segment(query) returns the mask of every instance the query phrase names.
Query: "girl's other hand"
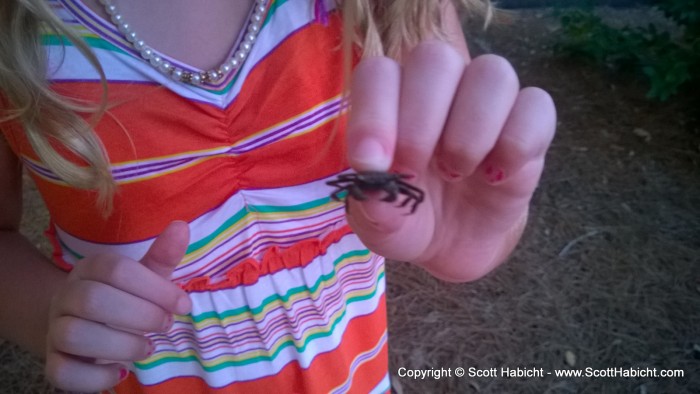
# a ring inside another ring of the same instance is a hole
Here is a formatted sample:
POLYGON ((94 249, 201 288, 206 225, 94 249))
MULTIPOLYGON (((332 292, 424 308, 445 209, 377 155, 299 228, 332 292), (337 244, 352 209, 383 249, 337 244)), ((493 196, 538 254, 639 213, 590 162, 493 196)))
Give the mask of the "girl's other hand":
POLYGON ((429 41, 418 45, 400 65, 388 58, 376 57, 363 60, 355 69, 351 89, 352 106, 347 133, 350 165, 357 171, 394 171, 414 175, 408 182, 426 191, 425 200, 413 215, 373 198, 362 203, 351 198, 348 220, 355 231, 370 249, 391 259, 414 262, 440 278, 450 281, 469 281, 483 276, 505 259, 519 240, 526 222, 529 202, 543 170, 545 154, 554 135, 557 114, 553 102, 547 93, 537 88, 520 89, 518 78, 510 63, 498 56, 484 55, 469 62, 450 43, 429 41))
POLYGON ((46 362, 46 375, 49 381, 57 387, 68 391, 93 392, 111 388, 128 375, 127 363, 147 358, 153 351, 153 345, 144 334, 167 331, 173 323, 173 314, 188 314, 191 309, 191 301, 185 292, 169 280, 174 269, 184 256, 189 240, 189 229, 185 222, 173 222, 159 235, 140 262, 116 254, 104 254, 87 257, 76 263, 65 284, 52 299, 50 315, 46 362))

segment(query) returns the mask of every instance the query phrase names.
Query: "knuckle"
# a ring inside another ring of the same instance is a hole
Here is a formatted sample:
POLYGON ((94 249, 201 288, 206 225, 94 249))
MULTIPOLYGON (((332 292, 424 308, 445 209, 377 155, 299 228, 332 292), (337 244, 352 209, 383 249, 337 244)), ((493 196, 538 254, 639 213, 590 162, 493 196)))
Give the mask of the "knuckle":
POLYGON ((464 173, 470 173, 478 164, 486 154, 486 152, 482 152, 467 144, 460 140, 459 140, 445 144, 442 148, 442 153, 445 158, 445 161, 452 165, 454 170, 467 171, 464 173))
POLYGON ((48 355, 45 365, 44 371, 46 380, 55 387, 65 389, 72 386, 72 380, 65 362, 59 356, 54 353, 48 355))
POLYGON ((81 278, 86 279, 100 277, 105 268, 116 264, 125 258, 119 254, 108 252, 87 256, 79 260, 75 263, 75 267, 73 271, 81 278))
POLYGON ((82 281, 74 290, 73 307, 72 309, 78 316, 86 318, 90 320, 95 317, 100 315, 100 312, 104 309, 102 289, 101 287, 95 283, 89 283, 82 281))
POLYGON ((109 283, 123 283, 134 279, 130 269, 129 260, 120 256, 118 257, 112 257, 109 259, 104 261, 101 268, 103 271, 103 279, 109 283))
POLYGON ((53 345, 59 350, 68 353, 74 353, 71 351, 78 348, 81 343, 84 336, 77 319, 70 317, 60 317, 55 319, 49 329, 49 338, 53 345))
POLYGON ((510 157, 522 159, 536 155, 539 147, 533 141, 529 141, 518 135, 509 135, 507 136, 503 136, 500 141, 501 147, 510 157))

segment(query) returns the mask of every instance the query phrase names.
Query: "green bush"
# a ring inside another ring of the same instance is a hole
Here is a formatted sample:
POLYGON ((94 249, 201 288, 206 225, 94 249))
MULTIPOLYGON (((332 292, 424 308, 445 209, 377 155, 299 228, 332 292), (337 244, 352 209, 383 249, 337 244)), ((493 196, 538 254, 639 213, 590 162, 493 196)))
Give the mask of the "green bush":
POLYGON ((561 14, 562 38, 556 48, 559 52, 569 55, 582 57, 618 71, 640 73, 648 79, 650 87, 647 94, 649 98, 663 101, 685 90, 697 97, 700 84, 698 73, 700 69, 700 0, 658 0, 655 6, 679 27, 678 33, 673 35, 652 24, 645 27, 629 27, 615 28, 608 25, 593 13, 593 7, 588 7, 566 11, 561 14))

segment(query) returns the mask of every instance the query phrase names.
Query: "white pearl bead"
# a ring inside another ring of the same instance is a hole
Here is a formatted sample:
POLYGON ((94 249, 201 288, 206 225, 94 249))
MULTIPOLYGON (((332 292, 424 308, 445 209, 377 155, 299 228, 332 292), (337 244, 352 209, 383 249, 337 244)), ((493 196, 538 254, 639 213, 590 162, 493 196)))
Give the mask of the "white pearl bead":
POLYGON ((123 17, 122 15, 117 13, 117 14, 112 15, 111 18, 112 22, 116 25, 118 25, 123 22, 123 17))
POLYGON ((230 63, 226 63, 221 66, 221 73, 226 74, 230 72, 233 68, 230 63))
POLYGON ((124 22, 118 25, 118 29, 122 34, 126 36, 131 32, 130 30, 130 26, 128 23, 124 22))
POLYGON ((252 21, 256 23, 261 23, 262 21, 262 16, 258 14, 254 14, 252 18, 252 21))
POLYGON ((147 60, 150 60, 154 54, 152 49, 148 47, 144 47, 140 52, 141 57, 147 60))
POLYGON ((220 74, 216 71, 212 70, 207 73, 208 79, 210 81, 215 81, 219 80, 220 76, 220 74))
POLYGON ((241 46, 242 50, 246 51, 244 52, 248 52, 250 51, 252 47, 250 43, 248 42, 243 42, 241 46))
POLYGON ((125 34, 125 37, 129 42, 134 43, 138 40, 138 37, 136 33, 132 31, 130 32, 125 34))
POLYGON ((238 59, 234 58, 229 61, 229 64, 231 64, 232 68, 235 69, 239 67, 240 65, 240 61, 238 59))
POLYGON ((183 72, 181 69, 175 68, 172 72, 171 76, 174 80, 181 81, 183 76, 183 72))
POLYGON ((138 40, 133 43, 134 48, 139 51, 143 49, 146 45, 144 41, 142 40, 138 40))
POLYGON ((152 66, 157 67, 162 63, 162 58, 159 56, 154 54, 150 59, 149 61, 152 66))
POLYGON ((172 65, 168 62, 164 60, 163 59, 159 67, 159 70, 164 73, 169 74, 172 69, 172 65))
POLYGON ((197 73, 193 73, 190 78, 190 82, 193 84, 200 84, 201 82, 201 76, 197 73))
POLYGON ((245 42, 251 43, 252 44, 256 39, 256 35, 254 34, 249 33, 245 35, 245 42))
POLYGON ((106 13, 109 15, 113 15, 117 13, 117 7, 112 4, 105 6, 106 13))
POLYGON ((259 32, 260 28, 259 24, 251 23, 248 28, 248 32, 249 32, 252 34, 256 34, 259 32))
POLYGON ((245 51, 241 50, 237 51, 239 52, 236 52, 235 57, 241 61, 241 62, 246 58, 247 54, 245 51))

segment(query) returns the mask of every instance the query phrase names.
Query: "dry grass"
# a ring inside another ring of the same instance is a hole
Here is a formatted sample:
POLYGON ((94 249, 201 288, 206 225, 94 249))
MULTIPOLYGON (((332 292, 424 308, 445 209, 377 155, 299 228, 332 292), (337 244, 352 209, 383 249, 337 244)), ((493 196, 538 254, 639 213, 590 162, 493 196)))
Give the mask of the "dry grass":
MULTIPOLYGON (((390 329, 391 370, 396 391, 407 393, 700 393, 700 137, 687 131, 677 104, 650 104, 643 98, 644 88, 631 81, 616 81, 592 68, 552 58, 548 46, 556 32, 554 21, 535 10, 511 15, 511 22, 491 29, 487 34, 473 33, 472 49, 503 54, 512 59, 525 84, 542 86, 552 93, 559 108, 560 125, 540 187, 534 196, 531 219, 525 237, 509 263, 479 282, 459 285, 444 284, 405 263, 389 264, 387 276, 390 329), (488 368, 517 367, 553 369, 629 367, 684 370, 684 378, 486 378, 450 377, 422 381, 396 377, 397 368, 488 368)), ((49 393, 38 372, 37 364, 8 345, 0 347, 0 393, 49 393)), ((37 240, 36 196, 29 193, 27 230, 37 240)), ((633 11, 606 11, 613 17, 645 17, 647 9, 633 11)))

